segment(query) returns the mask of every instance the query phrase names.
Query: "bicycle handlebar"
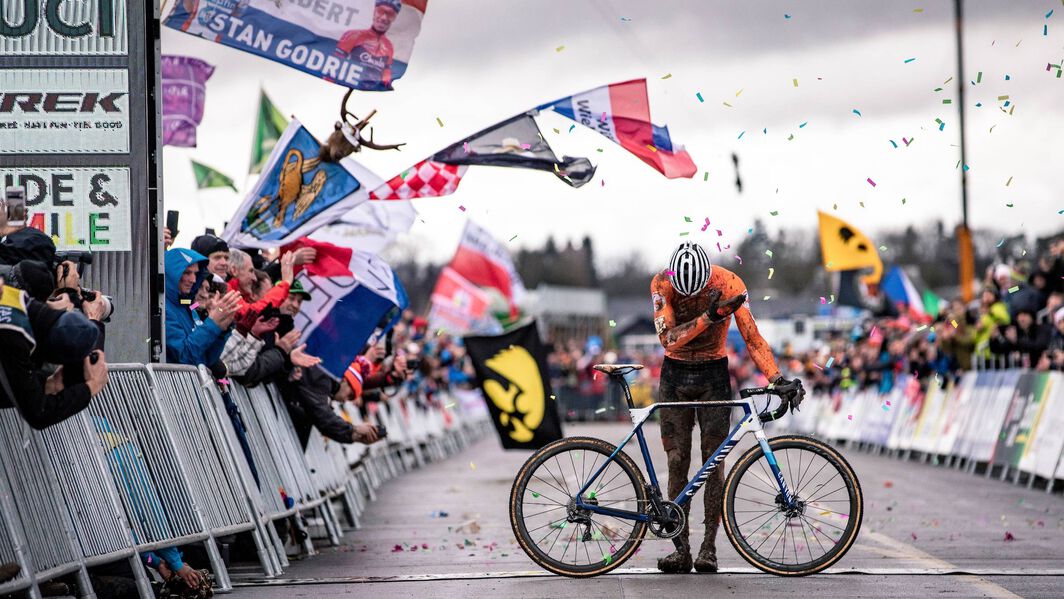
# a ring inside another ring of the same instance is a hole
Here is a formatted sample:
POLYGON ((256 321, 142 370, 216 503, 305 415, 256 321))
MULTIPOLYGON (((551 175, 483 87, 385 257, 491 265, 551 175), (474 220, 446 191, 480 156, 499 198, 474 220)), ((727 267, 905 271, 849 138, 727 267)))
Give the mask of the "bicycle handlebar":
MULTIPOLYGON (((773 421, 778 419, 785 415, 789 407, 789 402, 785 401, 781 401, 780 405, 773 411, 765 411, 758 414, 758 417, 762 423, 773 421)), ((744 399, 759 395, 772 395, 781 396, 776 390, 770 387, 757 387, 753 388, 741 389, 739 392, 740 397, 744 399)))

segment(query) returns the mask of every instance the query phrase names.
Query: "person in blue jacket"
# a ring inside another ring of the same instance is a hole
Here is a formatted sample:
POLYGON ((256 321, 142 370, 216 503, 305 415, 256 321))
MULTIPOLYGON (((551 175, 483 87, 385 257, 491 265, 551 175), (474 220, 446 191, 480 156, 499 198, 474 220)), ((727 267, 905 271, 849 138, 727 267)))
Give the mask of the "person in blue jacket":
POLYGON ((209 365, 216 363, 219 359, 228 337, 228 332, 239 304, 239 292, 229 292, 213 305, 206 319, 198 325, 192 314, 196 294, 207 275, 208 259, 195 251, 182 248, 168 250, 165 255, 166 298, 166 353, 168 362, 196 365, 200 364, 209 365))

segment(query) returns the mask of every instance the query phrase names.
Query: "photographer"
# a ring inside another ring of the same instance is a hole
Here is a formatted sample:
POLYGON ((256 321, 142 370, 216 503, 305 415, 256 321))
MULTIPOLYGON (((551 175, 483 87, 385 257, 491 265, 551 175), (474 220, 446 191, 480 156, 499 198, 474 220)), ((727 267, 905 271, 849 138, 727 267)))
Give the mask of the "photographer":
POLYGON ((99 329, 80 313, 55 310, 41 302, 28 298, 24 291, 0 283, 0 347, 5 348, 0 354, 0 408, 16 407, 27 423, 39 430, 63 421, 87 407, 90 399, 101 391, 107 381, 107 365, 102 351, 94 351, 99 335, 99 329), (64 364, 48 377, 42 371, 43 363, 64 364))

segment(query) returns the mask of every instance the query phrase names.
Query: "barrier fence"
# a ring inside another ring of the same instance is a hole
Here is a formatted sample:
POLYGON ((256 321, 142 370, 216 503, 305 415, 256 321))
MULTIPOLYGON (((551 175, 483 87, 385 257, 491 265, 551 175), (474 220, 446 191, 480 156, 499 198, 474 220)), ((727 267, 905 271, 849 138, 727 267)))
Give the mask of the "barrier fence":
MULTIPOLYGON (((73 575, 81 597, 95 597, 88 568, 113 562, 126 562, 142 598, 153 597, 150 574, 139 554, 161 548, 202 544, 219 593, 233 589, 218 544, 241 532, 252 536, 263 575, 277 577, 290 564, 283 537, 294 539, 303 555, 315 554, 314 540, 337 545, 348 527, 358 529, 361 513, 382 483, 405 472, 454 454, 493 429, 478 392, 440 393, 436 402, 399 392, 371 408, 369 420, 388 427, 388 438, 371 446, 338 444, 313 430, 304 451, 283 400, 273 385, 245 388, 235 383, 217 387, 205 367, 123 364, 109 366, 109 383, 84 412, 43 431, 33 431, 14 410, 0 410, 0 572, 9 574, 0 586, 0 595, 21 592, 40 598, 39 583, 73 575)), ((362 422, 362 414, 351 404, 336 407, 338 415, 354 423, 362 422)))
POLYGON ((845 443, 849 446, 910 459, 914 458, 1032 487, 1037 485, 1052 493, 1064 476, 1064 373, 1008 369, 966 372, 957 382, 934 378, 922 381, 903 376, 889 393, 883 394, 875 390, 843 391, 831 395, 815 394, 806 399, 801 410, 772 426, 810 434, 845 443))

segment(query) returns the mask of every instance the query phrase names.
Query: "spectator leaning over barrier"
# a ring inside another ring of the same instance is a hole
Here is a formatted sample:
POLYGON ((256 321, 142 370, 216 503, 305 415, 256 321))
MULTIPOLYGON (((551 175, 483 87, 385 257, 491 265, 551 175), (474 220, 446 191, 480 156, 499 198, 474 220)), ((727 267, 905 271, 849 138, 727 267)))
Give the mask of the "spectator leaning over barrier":
POLYGON ((194 299, 207 274, 207 258, 191 250, 180 248, 167 251, 165 257, 166 291, 166 335, 167 359, 172 362, 195 365, 199 364, 212 365, 218 361, 227 340, 229 328, 240 304, 239 293, 231 291, 222 296, 212 306, 207 318, 198 327, 193 316, 194 299))
POLYGON ((16 407, 29 425, 38 430, 60 422, 84 409, 92 397, 98 394, 107 382, 107 366, 103 351, 94 351, 100 331, 81 313, 55 310, 41 302, 28 298, 24 291, 0 283, 0 356, 0 408, 16 407), (43 369, 44 363, 63 364, 49 376, 43 369))
POLYGON ((999 298, 993 287, 987 286, 982 289, 978 311, 978 317, 974 339, 976 352, 983 357, 992 357, 989 343, 998 326, 1007 325, 1011 322, 1007 307, 999 298))

